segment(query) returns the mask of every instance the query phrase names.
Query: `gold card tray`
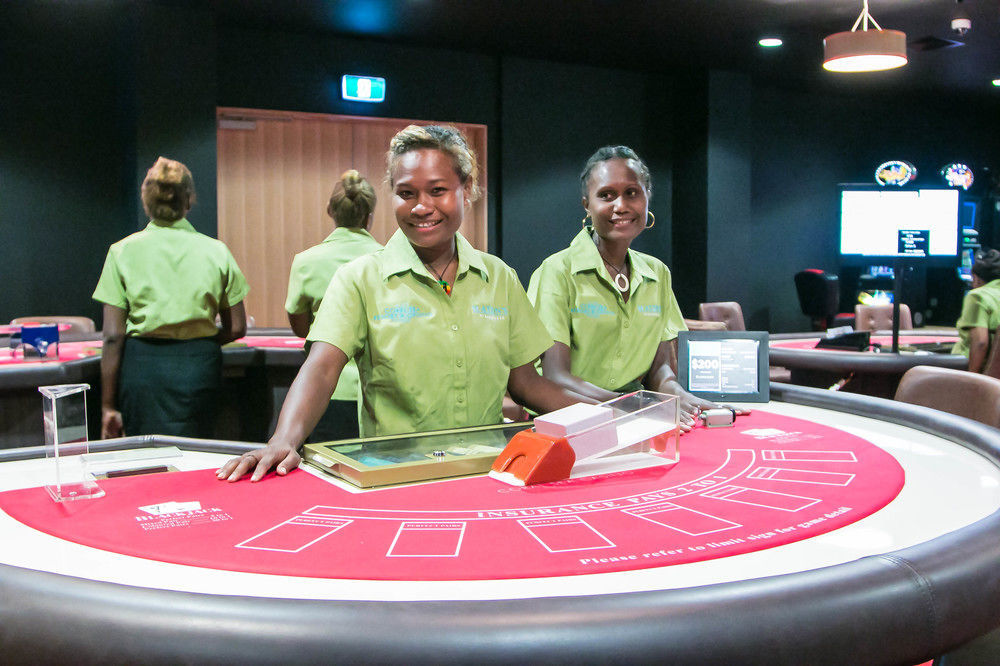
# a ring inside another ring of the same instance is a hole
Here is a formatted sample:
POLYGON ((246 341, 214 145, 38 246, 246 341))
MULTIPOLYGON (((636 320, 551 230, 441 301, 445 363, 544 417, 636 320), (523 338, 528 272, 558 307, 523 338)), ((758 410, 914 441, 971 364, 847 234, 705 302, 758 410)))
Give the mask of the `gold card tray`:
POLYGON ((360 487, 365 488, 483 473, 487 472, 496 458, 515 434, 532 426, 531 421, 516 423, 463 428, 399 435, 343 440, 305 445, 302 454, 305 461, 322 470, 360 487))

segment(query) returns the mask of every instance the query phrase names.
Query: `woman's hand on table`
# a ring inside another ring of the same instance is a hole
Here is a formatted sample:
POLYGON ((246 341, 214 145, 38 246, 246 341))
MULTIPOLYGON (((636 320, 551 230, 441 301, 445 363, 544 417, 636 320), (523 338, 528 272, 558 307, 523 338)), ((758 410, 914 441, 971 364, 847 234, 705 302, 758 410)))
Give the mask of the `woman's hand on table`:
POLYGON ((697 423, 698 418, 703 411, 720 407, 716 403, 697 397, 677 386, 676 392, 669 391, 678 397, 679 421, 682 433, 690 431, 697 423))
POLYGON ((234 482, 251 472, 250 482, 260 481, 273 467, 277 475, 283 476, 299 466, 301 458, 295 448, 289 445, 272 442, 266 446, 243 454, 226 462, 217 472, 217 479, 234 482))

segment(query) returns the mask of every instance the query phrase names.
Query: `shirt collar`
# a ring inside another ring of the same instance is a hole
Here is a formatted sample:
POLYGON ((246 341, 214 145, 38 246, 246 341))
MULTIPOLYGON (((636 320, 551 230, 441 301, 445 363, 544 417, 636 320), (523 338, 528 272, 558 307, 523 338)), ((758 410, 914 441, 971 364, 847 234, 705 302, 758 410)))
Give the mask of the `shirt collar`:
MULTIPOLYGON (((584 228, 573 240, 569 246, 571 259, 570 266, 572 272, 577 273, 590 270, 599 271, 603 268, 603 260, 592 237, 591 232, 588 228, 584 228)), ((630 249, 627 252, 628 262, 632 265, 633 273, 645 279, 656 281, 657 275, 647 260, 638 253, 630 249)))
POLYGON ((196 231, 189 221, 185 217, 168 224, 158 224, 151 219, 145 228, 145 230, 154 230, 167 229, 180 230, 194 232, 196 231))
POLYGON ((370 233, 366 229, 349 227, 336 227, 323 241, 324 243, 338 239, 342 239, 353 235, 362 236, 374 240, 370 233))
MULTIPOLYGON (((382 274, 383 281, 391 276, 408 271, 435 279, 419 258, 403 232, 398 229, 387 242, 381 254, 382 274)), ((457 271, 458 277, 473 268, 485 281, 489 281, 489 273, 480 254, 460 233, 456 233, 455 237, 459 263, 457 271)))

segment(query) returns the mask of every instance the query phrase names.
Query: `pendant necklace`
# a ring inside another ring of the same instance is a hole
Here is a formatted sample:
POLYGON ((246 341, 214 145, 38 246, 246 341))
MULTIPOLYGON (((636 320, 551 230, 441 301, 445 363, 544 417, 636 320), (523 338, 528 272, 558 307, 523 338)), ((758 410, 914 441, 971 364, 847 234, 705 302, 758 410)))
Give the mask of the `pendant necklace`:
POLYGON ((424 264, 434 275, 437 279, 438 283, 449 297, 452 292, 452 285, 445 280, 443 276, 451 262, 455 256, 454 250, 453 253, 446 263, 443 272, 438 272, 431 264, 424 262, 424 264))
POLYGON ((607 259, 598 247, 598 252, 605 264, 616 271, 614 282, 619 291, 624 293, 629 291, 630 285, 629 277, 625 275, 624 270, 625 265, 620 269, 607 259))

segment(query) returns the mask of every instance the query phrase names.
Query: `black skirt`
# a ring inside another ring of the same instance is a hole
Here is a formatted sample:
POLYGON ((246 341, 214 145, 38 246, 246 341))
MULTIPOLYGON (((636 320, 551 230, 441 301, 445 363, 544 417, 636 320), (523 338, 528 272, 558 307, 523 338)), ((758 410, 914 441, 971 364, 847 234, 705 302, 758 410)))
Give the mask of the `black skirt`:
POLYGON ((119 376, 118 403, 122 415, 124 430, 127 436, 156 434, 202 438, 212 438, 221 381, 221 348, 213 338, 178 340, 130 337, 126 339, 119 376))
POLYGON ((311 443, 315 443, 347 439, 355 439, 359 437, 358 400, 331 400, 320 420, 306 441, 311 443))

